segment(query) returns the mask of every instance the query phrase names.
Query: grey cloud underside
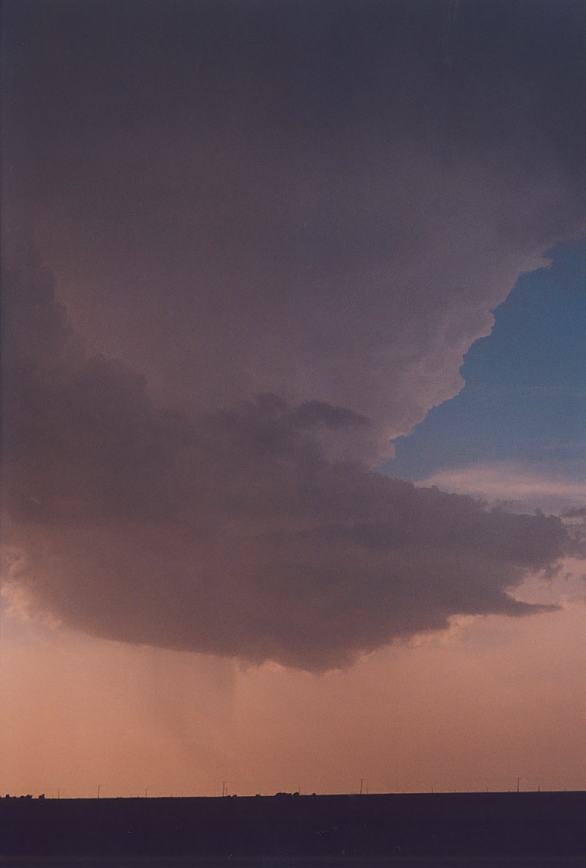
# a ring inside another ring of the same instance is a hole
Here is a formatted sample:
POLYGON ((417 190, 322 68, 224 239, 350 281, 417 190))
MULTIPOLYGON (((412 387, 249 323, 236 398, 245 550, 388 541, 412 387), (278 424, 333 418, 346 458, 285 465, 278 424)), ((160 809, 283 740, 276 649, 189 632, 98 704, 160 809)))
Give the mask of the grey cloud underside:
POLYGON ((367 418, 328 403, 306 402, 294 407, 272 393, 193 419, 154 408, 143 382, 118 361, 86 356, 55 299, 50 276, 32 267, 9 275, 5 279, 5 391, 4 474, 7 541, 26 554, 9 576, 35 607, 52 612, 70 626, 110 638, 238 657, 257 662, 269 659, 315 671, 348 664, 357 654, 420 631, 444 628, 451 615, 463 613, 523 615, 541 609, 514 600, 508 593, 528 572, 552 569, 571 544, 561 521, 554 517, 518 515, 486 509, 473 499, 382 477, 359 463, 330 459, 323 435, 370 427, 367 418))
POLYGON ((337 457, 379 458, 392 438, 404 433, 462 386, 459 368, 470 343, 491 329, 491 310, 506 297, 521 270, 535 267, 545 248, 584 226, 581 83, 584 63, 577 3, 426 0, 330 2, 125 2, 38 4, 23 0, 9 4, 10 85, 6 201, 26 202, 46 260, 59 275, 59 292, 88 344, 144 373, 156 402, 204 413, 271 391, 295 405, 314 400, 345 407, 372 420, 371 432, 356 430, 336 442, 337 457))
POLYGON ((491 328, 493 307, 505 298, 521 270, 534 267, 548 246, 584 227, 582 73, 581 11, 577 2, 374 2, 151 2, 6 3, 6 130, 3 166, 3 251, 18 257, 11 229, 24 217, 58 285, 26 255, 4 283, 4 427, 5 537, 27 556, 10 570, 10 580, 70 625, 101 635, 320 669, 348 663, 355 654, 421 630, 443 628, 453 613, 534 612, 507 594, 530 571, 552 568, 571 543, 559 519, 488 511, 472 500, 380 477, 371 471, 390 443, 462 386, 458 368, 471 343, 491 328))

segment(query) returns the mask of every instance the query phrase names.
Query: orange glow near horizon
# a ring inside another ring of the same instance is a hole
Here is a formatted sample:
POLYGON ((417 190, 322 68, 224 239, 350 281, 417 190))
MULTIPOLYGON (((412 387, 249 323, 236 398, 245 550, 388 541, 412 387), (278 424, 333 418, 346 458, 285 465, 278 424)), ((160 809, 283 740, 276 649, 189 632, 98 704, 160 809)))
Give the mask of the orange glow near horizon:
POLYGON ((586 601, 576 593, 567 598, 559 611, 518 620, 496 617, 457 620, 449 631, 375 653, 351 669, 318 676, 274 666, 246 667, 232 661, 104 641, 5 618, 1 660, 3 696, 0 721, 3 762, 2 791, 92 796, 100 783, 102 795, 177 795, 218 794, 225 780, 230 791, 243 794, 283 790, 307 792, 356 792, 361 778, 368 780, 369 791, 511 790, 518 775, 525 789, 586 789, 586 678, 583 664, 586 654, 586 601))

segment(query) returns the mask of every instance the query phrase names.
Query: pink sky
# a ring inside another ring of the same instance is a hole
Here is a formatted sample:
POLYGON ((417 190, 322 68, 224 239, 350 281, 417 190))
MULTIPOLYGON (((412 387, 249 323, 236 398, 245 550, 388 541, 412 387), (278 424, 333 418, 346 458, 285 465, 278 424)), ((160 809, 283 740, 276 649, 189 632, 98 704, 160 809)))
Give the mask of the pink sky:
POLYGON ((1 664, 3 699, 0 714, 0 742, 3 751, 2 790, 90 797, 101 783, 103 795, 162 794, 216 794, 226 779, 229 789, 240 794, 284 790, 343 792, 358 790, 360 778, 367 778, 370 791, 511 789, 518 774, 525 788, 577 789, 586 787, 586 677, 583 664, 586 651, 586 605, 576 563, 574 577, 526 589, 525 595, 545 601, 562 599, 561 611, 519 619, 496 617, 457 619, 448 632, 423 636, 404 645, 377 652, 347 670, 317 676, 272 665, 244 668, 230 661, 94 639, 5 616, 1 664))

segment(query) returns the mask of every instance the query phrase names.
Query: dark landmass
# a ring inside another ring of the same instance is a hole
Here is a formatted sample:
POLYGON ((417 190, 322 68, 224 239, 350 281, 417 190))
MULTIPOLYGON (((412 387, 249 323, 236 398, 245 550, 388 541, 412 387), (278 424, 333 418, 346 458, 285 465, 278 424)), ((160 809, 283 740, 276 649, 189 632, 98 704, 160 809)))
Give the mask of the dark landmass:
POLYGON ((318 796, 281 795, 270 797, 91 799, 0 799, 0 865, 31 868, 44 865, 92 868, 150 865, 168 868, 179 866, 286 868, 322 868, 334 866, 441 866, 445 868, 468 865, 550 868, 567 865, 586 866, 586 793, 582 792, 541 793, 354 795, 318 796))

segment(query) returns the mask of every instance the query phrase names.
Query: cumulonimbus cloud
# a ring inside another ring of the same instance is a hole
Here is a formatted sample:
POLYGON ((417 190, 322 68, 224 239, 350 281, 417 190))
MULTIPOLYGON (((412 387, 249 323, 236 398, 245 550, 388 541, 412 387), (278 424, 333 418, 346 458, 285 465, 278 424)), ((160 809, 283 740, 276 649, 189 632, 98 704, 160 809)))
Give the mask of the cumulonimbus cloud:
POLYGON ((314 401, 293 405, 272 393, 191 419, 155 408, 142 381, 118 361, 86 355, 70 327, 64 309, 56 302, 50 275, 32 266, 7 275, 5 301, 7 345, 4 504, 9 542, 23 555, 9 573, 9 587, 21 589, 34 609, 47 610, 67 624, 100 636, 239 657, 257 662, 268 659, 313 670, 345 665, 358 654, 420 631, 444 628, 453 614, 497 612, 520 616, 540 609, 514 599, 508 592, 531 572, 551 569, 572 545, 558 517, 519 515, 488 509, 471 498, 380 476, 359 462, 331 458, 323 435, 369 428, 369 420, 348 409, 314 401))
POLYGON ((456 22, 443 3, 289 4, 146 6, 128 0, 119 16, 118 4, 48 9, 39 21, 36 4, 12 4, 7 22, 13 54, 2 245, 13 261, 4 289, 4 530, 16 558, 9 572, 9 586, 67 623, 97 635, 318 669, 347 664, 356 654, 418 631, 442 628, 454 613, 533 612, 509 593, 530 572, 552 569, 574 542, 559 518, 508 514, 473 499, 382 477, 373 471, 392 438, 409 431, 429 409, 459 391, 462 355, 492 324, 492 309, 507 296, 520 271, 537 266, 550 245, 583 229, 583 155, 571 90, 583 61, 570 6, 551 28, 525 4, 462 4, 456 22), (8 236, 20 210, 31 222, 60 285, 8 236))

